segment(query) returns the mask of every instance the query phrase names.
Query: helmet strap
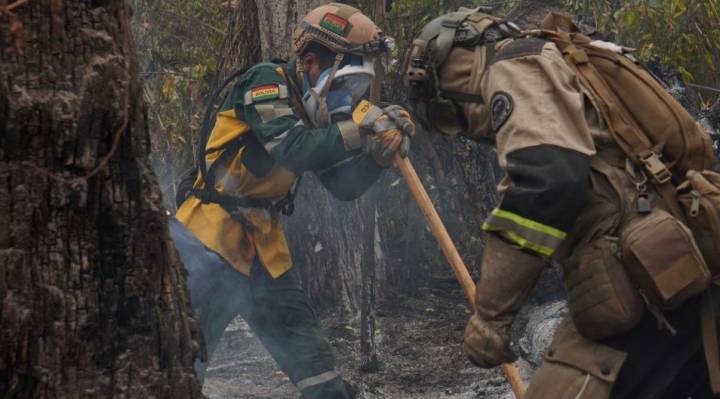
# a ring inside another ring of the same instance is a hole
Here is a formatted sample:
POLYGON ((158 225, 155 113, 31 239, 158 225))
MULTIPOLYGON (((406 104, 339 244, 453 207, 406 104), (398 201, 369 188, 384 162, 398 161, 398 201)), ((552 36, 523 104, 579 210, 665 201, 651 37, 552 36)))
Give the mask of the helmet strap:
POLYGON ((336 53, 334 64, 330 72, 326 82, 319 94, 311 87, 308 88, 308 92, 314 97, 318 104, 318 109, 316 112, 316 122, 319 123, 321 121, 329 123, 329 113, 326 100, 332 81, 344 57, 345 53, 336 53))
POLYGON ((334 65, 333 66, 328 77, 327 83, 323 87, 321 95, 323 99, 326 98, 328 92, 335 75, 345 55, 344 53, 336 53, 334 65))

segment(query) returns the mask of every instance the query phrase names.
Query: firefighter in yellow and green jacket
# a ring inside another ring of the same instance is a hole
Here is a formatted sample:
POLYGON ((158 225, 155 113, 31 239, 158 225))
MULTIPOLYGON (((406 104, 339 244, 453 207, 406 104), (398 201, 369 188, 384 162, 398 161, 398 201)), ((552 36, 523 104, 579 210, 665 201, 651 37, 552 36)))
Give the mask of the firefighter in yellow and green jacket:
MULTIPOLYGON (((208 359, 212 354, 225 327, 240 313, 304 398, 344 399, 351 397, 345 383, 334 368, 335 356, 325 333, 309 303, 308 297, 290 271, 291 257, 279 218, 279 211, 290 212, 292 206, 290 190, 300 173, 312 171, 332 194, 340 200, 350 200, 360 197, 379 177, 383 169, 391 165, 396 154, 406 155, 414 127, 407 113, 398 106, 379 108, 362 99, 374 77, 373 63, 376 56, 394 45, 392 38, 382 37, 379 28, 368 18, 352 6, 332 3, 312 10, 303 20, 293 36, 292 49, 298 57, 286 65, 264 62, 252 66, 238 78, 221 107, 204 149, 204 163, 191 189, 179 192, 177 219, 171 217, 171 234, 188 271, 188 282, 194 309, 205 334, 208 359)), ((207 361, 195 364, 199 375, 203 380, 207 361)))

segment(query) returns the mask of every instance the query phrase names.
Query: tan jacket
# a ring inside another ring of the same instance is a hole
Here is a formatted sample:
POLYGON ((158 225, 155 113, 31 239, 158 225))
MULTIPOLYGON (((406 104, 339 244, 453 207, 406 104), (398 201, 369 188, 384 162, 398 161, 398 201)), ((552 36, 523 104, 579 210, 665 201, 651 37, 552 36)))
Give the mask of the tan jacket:
MULTIPOLYGON (((623 220, 622 214, 631 210, 625 203, 632 200, 634 184, 623 171, 624 157, 573 72, 568 68, 554 44, 536 38, 498 45, 506 49, 497 54, 480 81, 480 92, 487 105, 487 110, 467 109, 472 105, 464 104, 466 110, 478 115, 467 115, 471 125, 480 113, 488 113, 489 121, 480 133, 496 142, 500 166, 508 173, 497 187, 502 201, 483 225, 485 230, 502 236, 527 251, 531 251, 556 263, 563 263, 598 237, 615 234, 623 220), (617 186, 624 186, 628 191, 625 198, 608 183, 608 172, 617 186)), ((584 338, 577 332, 570 314, 561 323, 539 370, 534 375, 524 399, 573 399, 581 392, 584 399, 606 399, 626 354, 584 338)), ((483 268, 520 268, 524 265, 482 264, 483 268)), ((478 285, 478 289, 493 289, 478 285)))

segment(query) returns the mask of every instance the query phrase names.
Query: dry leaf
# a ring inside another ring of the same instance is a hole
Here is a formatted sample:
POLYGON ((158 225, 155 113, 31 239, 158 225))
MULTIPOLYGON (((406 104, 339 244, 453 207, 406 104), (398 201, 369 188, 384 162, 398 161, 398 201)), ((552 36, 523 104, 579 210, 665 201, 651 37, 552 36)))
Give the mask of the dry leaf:
POLYGON ((434 312, 434 309, 429 307, 424 310, 427 312, 434 312))
POLYGON ((234 0, 230 1, 226 1, 222 3, 219 5, 221 8, 234 9, 237 7, 237 0, 234 0))
POLYGON ((25 32, 22 23, 16 18, 18 17, 14 17, 7 26, 7 32, 10 39, 10 45, 4 50, 6 54, 8 54, 14 51, 20 54, 23 54, 23 46, 25 39, 25 32))
POLYGON ((346 330, 355 331, 355 329, 350 325, 346 325, 345 328, 346 330))

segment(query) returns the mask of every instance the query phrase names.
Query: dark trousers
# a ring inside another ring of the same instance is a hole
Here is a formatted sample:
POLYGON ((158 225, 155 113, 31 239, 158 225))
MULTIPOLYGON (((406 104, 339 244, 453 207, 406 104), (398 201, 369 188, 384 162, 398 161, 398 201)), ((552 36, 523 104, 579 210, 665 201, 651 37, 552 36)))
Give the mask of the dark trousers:
POLYGON ((257 259, 253 263, 250 276, 245 276, 230 265, 218 254, 209 250, 175 218, 170 216, 170 229, 175 245, 188 272, 188 285, 195 314, 201 324, 205 338, 208 357, 206 362, 196 361, 195 367, 202 382, 209 361, 226 327, 238 315, 242 316, 283 371, 301 391, 303 398, 347 399, 351 397, 340 375, 334 370, 335 356, 326 334, 309 303, 309 298, 290 271, 273 279, 257 259))
POLYGON ((629 353, 619 373, 609 398, 614 399, 718 399, 720 395, 713 395, 710 389, 707 367, 703 352, 700 321, 700 296, 687 301, 676 309, 663 312, 667 320, 677 332, 674 336, 665 328, 659 329, 657 319, 647 310, 638 326, 627 332, 601 341, 600 342, 611 347, 629 353))

